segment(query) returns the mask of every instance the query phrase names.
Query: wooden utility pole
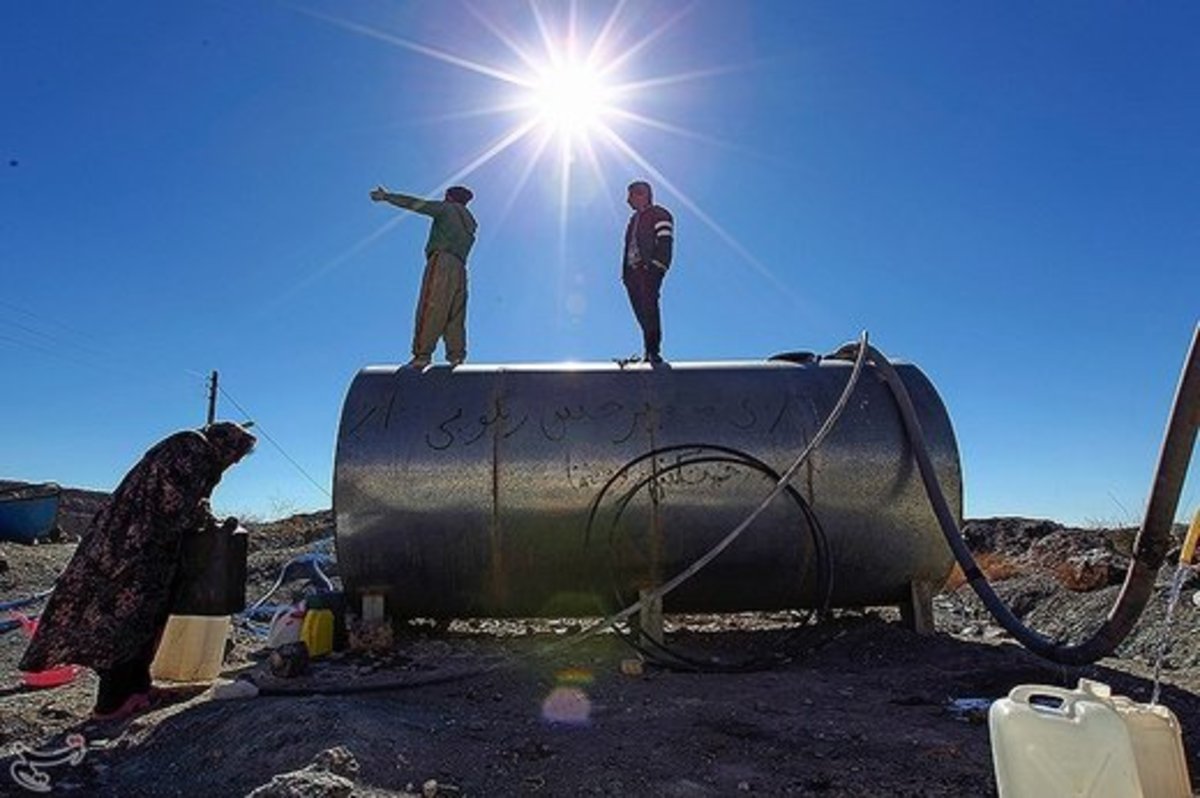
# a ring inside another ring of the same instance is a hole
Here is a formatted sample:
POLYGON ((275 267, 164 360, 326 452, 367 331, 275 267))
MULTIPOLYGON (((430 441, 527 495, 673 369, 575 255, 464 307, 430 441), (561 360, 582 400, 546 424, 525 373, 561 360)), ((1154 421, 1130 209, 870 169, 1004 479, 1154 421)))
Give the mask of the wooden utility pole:
POLYGON ((211 425, 215 422, 216 405, 218 389, 218 371, 212 370, 209 382, 209 388, 207 418, 207 424, 211 425))

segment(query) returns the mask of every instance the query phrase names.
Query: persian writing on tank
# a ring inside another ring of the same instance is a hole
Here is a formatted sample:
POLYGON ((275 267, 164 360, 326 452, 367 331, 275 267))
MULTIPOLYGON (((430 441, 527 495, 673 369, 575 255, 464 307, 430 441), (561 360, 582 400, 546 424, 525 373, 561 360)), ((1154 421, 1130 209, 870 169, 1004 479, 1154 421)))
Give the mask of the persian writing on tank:
POLYGON ((619 446, 642 435, 650 437, 667 427, 690 428, 709 433, 732 430, 742 433, 774 433, 784 428, 806 433, 811 427, 817 413, 810 403, 802 403, 789 393, 779 397, 765 400, 745 398, 727 404, 661 405, 645 401, 626 402, 606 400, 589 403, 551 403, 524 410, 520 401, 495 399, 486 410, 468 410, 463 407, 448 408, 426 431, 423 439, 429 448, 440 451, 456 446, 469 446, 491 436, 507 439, 523 431, 556 443, 576 438, 590 442, 606 441, 619 446))

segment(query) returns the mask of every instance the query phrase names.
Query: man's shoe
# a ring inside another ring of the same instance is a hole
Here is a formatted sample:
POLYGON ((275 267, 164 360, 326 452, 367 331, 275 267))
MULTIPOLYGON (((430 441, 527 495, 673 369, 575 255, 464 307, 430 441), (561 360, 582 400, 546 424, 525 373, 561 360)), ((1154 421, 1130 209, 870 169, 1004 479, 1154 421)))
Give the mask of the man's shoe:
POLYGON ((456 367, 463 364, 465 360, 465 357, 450 357, 447 362, 451 368, 456 367))
POLYGON ((659 364, 663 362, 663 359, 661 355, 657 353, 647 353, 644 359, 646 363, 647 362, 653 364, 659 364))
POLYGON ((414 356, 405 366, 405 368, 419 370, 429 366, 431 362, 431 358, 427 356, 414 356))

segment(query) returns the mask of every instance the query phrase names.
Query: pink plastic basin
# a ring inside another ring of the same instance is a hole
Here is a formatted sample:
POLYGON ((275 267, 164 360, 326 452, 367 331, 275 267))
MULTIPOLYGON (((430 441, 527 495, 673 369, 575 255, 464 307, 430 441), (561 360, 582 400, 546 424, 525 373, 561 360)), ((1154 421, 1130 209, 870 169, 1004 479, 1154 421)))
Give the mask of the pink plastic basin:
POLYGON ((82 666, 72 665, 66 665, 38 672, 23 672, 24 683, 30 687, 43 688, 48 688, 60 686, 72 682, 82 670, 82 666))
MULTIPOLYGON (((78 675, 83 668, 77 665, 65 665, 37 672, 22 672, 24 683, 30 687, 43 688, 57 687, 72 682, 78 675)), ((23 632, 28 638, 32 638, 36 630, 38 621, 18 612, 10 611, 10 616, 19 621, 23 632)))

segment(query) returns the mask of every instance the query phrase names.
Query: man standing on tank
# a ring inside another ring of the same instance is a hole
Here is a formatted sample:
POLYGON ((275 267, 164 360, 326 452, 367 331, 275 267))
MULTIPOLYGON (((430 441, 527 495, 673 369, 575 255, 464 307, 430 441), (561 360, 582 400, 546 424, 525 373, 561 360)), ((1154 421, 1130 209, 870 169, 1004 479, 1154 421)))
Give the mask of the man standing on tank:
POLYGON ((475 240, 476 220, 466 207, 474 194, 465 186, 454 186, 446 190, 443 201, 422 199, 388 191, 381 185, 370 191, 370 199, 429 216, 433 219, 425 249, 426 263, 416 313, 411 359, 407 366, 419 369, 429 365, 439 338, 444 339, 446 359, 452 367, 461 364, 466 359, 466 347, 467 259, 475 240))
POLYGON ((652 364, 661 363, 661 326, 659 302, 662 282, 671 263, 673 250, 673 218, 670 212, 653 202, 652 190, 649 182, 638 180, 628 186, 627 202, 634 211, 628 223, 625 235, 622 263, 622 280, 626 288, 633 311, 643 333, 644 345, 644 360, 652 364))

